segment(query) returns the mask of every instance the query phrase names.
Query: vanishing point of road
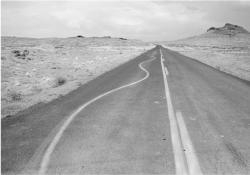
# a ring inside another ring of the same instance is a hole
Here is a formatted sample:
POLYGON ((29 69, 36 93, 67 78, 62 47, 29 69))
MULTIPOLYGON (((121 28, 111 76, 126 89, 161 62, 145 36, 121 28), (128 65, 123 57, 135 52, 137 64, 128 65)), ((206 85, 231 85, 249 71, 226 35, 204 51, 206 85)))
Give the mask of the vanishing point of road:
POLYGON ((65 96, 46 104, 38 104, 14 116, 2 120, 2 145, 1 160, 2 174, 192 174, 250 174, 250 82, 246 81, 225 73, 173 51, 158 46, 153 49, 126 63, 104 74, 75 90, 65 96))

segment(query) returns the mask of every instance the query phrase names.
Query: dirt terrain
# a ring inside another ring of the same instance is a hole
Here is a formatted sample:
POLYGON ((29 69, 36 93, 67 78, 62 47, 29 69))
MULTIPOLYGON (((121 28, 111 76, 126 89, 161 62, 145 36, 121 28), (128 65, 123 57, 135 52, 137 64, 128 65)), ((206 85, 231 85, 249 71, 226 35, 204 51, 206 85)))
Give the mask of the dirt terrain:
POLYGON ((102 74, 132 59, 155 46, 151 44, 144 43, 138 40, 129 40, 122 38, 115 38, 107 37, 99 38, 95 37, 89 38, 80 37, 64 38, 51 38, 39 39, 29 38, 7 37, 1 37, 1 108, 1 117, 10 117, 18 112, 38 103, 45 103, 64 95, 102 74))
POLYGON ((198 60, 215 68, 233 75, 246 80, 250 81, 250 33, 242 27, 235 25, 227 24, 220 28, 210 27, 207 32, 201 35, 180 40, 168 42, 158 42, 155 44, 160 44, 167 48, 178 52, 184 55, 198 60))

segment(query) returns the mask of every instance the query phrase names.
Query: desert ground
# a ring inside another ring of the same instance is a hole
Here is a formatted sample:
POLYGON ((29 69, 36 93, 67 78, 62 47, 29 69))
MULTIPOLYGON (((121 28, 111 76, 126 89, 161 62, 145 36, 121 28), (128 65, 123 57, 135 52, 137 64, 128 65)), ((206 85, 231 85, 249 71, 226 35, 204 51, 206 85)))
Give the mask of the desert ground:
POLYGON ((1 37, 1 117, 10 117, 18 112, 38 103, 45 103, 65 95, 80 86, 86 83, 104 73, 136 57, 146 51, 155 47, 155 45, 147 43, 144 43, 138 40, 132 40, 121 38, 115 38, 107 37, 99 38, 95 37, 87 38, 82 37, 60 38, 51 38, 39 39, 29 38, 7 37, 1 37))
POLYGON ((239 34, 234 36, 212 33, 209 31, 201 35, 180 40, 169 42, 156 42, 156 44, 160 44, 166 48, 176 51, 184 55, 197 60, 215 68, 222 71, 233 75, 246 80, 250 81, 250 34, 239 34))

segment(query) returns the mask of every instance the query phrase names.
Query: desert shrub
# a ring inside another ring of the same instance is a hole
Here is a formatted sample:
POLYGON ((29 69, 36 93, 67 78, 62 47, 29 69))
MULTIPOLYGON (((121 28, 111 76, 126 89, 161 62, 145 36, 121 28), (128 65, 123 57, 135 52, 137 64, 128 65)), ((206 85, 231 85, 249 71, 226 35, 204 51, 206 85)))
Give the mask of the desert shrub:
POLYGON ((57 87, 62 85, 66 83, 66 79, 63 77, 57 77, 55 80, 55 86, 53 87, 57 87))
POLYGON ((12 50, 14 51, 10 51, 15 54, 20 53, 20 51, 18 50, 12 50))
POLYGON ((16 53, 15 56, 16 57, 22 56, 22 54, 20 53, 16 53))
POLYGON ((9 95, 13 101, 16 101, 21 100, 21 92, 20 92, 13 90, 9 92, 9 95))
POLYGON ((56 46, 53 48, 59 49, 63 48, 63 46, 56 46))
POLYGON ((27 55, 24 53, 17 52, 19 53, 15 53, 15 57, 23 58, 27 55))
POLYGON ((24 50, 23 52, 23 56, 24 54, 25 56, 29 54, 29 51, 28 50, 24 50))

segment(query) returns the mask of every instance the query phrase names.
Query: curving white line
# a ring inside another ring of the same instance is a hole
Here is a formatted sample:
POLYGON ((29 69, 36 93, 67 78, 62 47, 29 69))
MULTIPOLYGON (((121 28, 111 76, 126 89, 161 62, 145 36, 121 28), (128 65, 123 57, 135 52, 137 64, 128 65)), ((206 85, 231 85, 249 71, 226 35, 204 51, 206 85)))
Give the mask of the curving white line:
POLYGON ((89 101, 83 105, 71 115, 68 118, 62 126, 58 133, 57 133, 47 149, 43 157, 42 161, 38 174, 45 174, 47 170, 48 165, 50 160, 51 155, 53 152, 63 133, 68 126, 78 113, 84 109, 86 107, 97 100, 109 94, 124 88, 138 83, 148 78, 149 74, 149 72, 145 69, 142 66, 142 64, 147 62, 152 61, 156 58, 154 57, 153 59, 140 63, 139 66, 142 70, 146 72, 147 75, 143 78, 142 79, 127 85, 122 86, 113 90, 107 92, 89 101))

